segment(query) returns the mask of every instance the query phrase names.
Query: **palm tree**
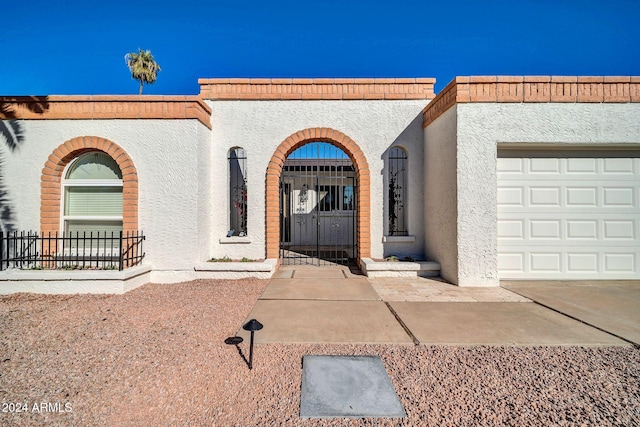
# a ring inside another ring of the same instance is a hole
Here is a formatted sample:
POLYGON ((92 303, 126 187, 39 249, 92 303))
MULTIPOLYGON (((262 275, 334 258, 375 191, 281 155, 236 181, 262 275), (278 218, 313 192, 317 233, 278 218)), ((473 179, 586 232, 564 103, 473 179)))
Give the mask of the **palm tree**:
POLYGON ((162 69, 155 60, 150 50, 143 51, 140 47, 137 52, 131 52, 125 55, 125 60, 128 67, 132 74, 132 78, 140 82, 139 94, 141 95, 143 90, 143 86, 145 83, 152 84, 156 81, 157 73, 162 69))

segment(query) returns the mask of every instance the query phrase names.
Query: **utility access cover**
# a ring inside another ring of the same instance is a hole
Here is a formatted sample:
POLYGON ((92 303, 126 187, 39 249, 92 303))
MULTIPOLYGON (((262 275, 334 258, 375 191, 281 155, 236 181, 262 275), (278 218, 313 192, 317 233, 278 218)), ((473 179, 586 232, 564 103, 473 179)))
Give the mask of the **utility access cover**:
POLYGON ((407 416, 400 402, 379 356, 336 356, 308 355, 303 357, 303 364, 300 418, 330 418, 334 417, 355 418, 372 417, 401 418, 407 416))

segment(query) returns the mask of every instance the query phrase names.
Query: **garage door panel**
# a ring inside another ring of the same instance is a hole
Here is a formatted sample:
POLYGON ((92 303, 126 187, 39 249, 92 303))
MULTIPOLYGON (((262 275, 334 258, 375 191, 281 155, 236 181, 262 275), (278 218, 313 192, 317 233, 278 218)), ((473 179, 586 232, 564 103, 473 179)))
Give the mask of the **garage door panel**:
POLYGON ((562 207, 560 195, 561 193, 561 188, 557 187, 547 187, 529 186, 529 193, 528 206, 537 207, 543 206, 546 207, 562 207))
POLYGON ((566 174, 585 174, 594 175, 598 172, 597 161, 596 159, 588 158, 578 158, 574 159, 566 159, 566 174))
POLYGON ((497 198, 498 206, 520 207, 524 207, 524 201, 523 188, 519 187, 503 187, 498 189, 497 198))
POLYGON ((635 223, 638 221, 630 220, 603 220, 603 240, 616 240, 620 239, 627 240, 636 240, 637 238, 636 228, 635 223))
POLYGON ((618 153, 610 152, 611 157, 560 156, 553 158, 543 155, 530 158, 518 158, 511 153, 509 158, 498 158, 498 270, 501 278, 594 279, 640 279, 640 158, 625 158, 618 153))
POLYGON ((551 273, 562 273, 562 254, 559 252, 539 252, 529 251, 530 271, 534 273, 536 272, 551 273))
POLYGON ((563 158, 559 159, 547 158, 501 158, 501 164, 498 166, 497 173, 510 173, 514 175, 522 175, 533 176, 544 179, 546 174, 550 178, 557 178, 559 175, 566 176, 584 175, 585 177, 592 176, 596 176, 600 179, 609 175, 614 178, 618 178, 631 177, 638 174, 640 163, 637 158, 563 158))
POLYGON ((524 173, 524 159, 516 158, 503 158, 498 164, 497 172, 499 173, 520 174, 524 173))
POLYGON ((633 207, 637 206, 635 202, 636 197, 634 197, 634 187, 603 187, 603 207, 612 207, 616 208, 621 207, 633 207))
POLYGON ((606 158, 602 160, 604 164, 603 169, 605 173, 623 174, 627 174, 632 175, 636 173, 635 168, 635 163, 634 159, 628 158, 606 158))
POLYGON ((535 158, 531 159, 528 159, 529 168, 528 169, 531 174, 552 174, 557 175, 561 173, 561 168, 560 163, 561 159, 549 158, 535 158))
POLYGON ((589 252, 579 253, 569 252, 566 254, 567 264, 567 271, 569 274, 574 273, 597 273, 599 270, 599 254, 594 252, 589 252))
POLYGON ((575 220, 566 220, 566 233, 565 240, 597 240, 598 238, 599 221, 595 220, 585 220, 577 219, 575 220))
POLYGON ((579 208, 588 207, 596 207, 598 204, 598 188, 593 186, 584 186, 580 187, 565 187, 566 201, 566 206, 579 208))
POLYGON ((506 272, 519 276, 525 274, 526 271, 525 266, 525 252, 505 252, 498 255, 498 267, 499 271, 506 272))
POLYGON ((525 238, 524 231, 524 220, 517 219, 515 220, 499 220, 497 233, 499 239, 513 239, 522 240, 525 238))
POLYGON ((638 271, 637 261, 637 257, 636 253, 631 252, 621 253, 608 253, 604 255, 604 261, 605 271, 612 272, 633 273, 638 271))
MULTIPOLYGON (((621 208, 639 208, 638 187, 630 184, 622 186, 602 185, 585 184, 577 185, 573 183, 566 185, 542 185, 524 181, 508 180, 508 186, 498 187, 498 206, 517 207, 525 208, 532 207, 581 209, 591 207, 600 209, 609 207, 611 212, 621 208)), ((556 179, 553 184, 558 184, 556 179)))
POLYGON ((561 220, 528 220, 529 228, 529 238, 536 240, 540 239, 551 240, 561 240, 562 233, 561 232, 561 220))
POLYGON ((501 252, 498 257, 498 267, 502 275, 507 275, 511 278, 550 278, 554 277, 560 279, 587 278, 590 273, 592 279, 611 278, 621 279, 630 277, 635 278, 640 272, 639 257, 633 248, 603 248, 604 250, 593 251, 588 248, 574 247, 564 248, 560 251, 553 252, 545 251, 548 247, 536 245, 530 245, 519 250, 515 249, 509 252, 501 252))
POLYGON ((503 218, 498 220, 498 239, 519 240, 523 243, 527 241, 531 244, 541 240, 557 241, 562 240, 564 244, 571 244, 571 240, 581 244, 586 240, 607 242, 612 241, 614 245, 619 245, 626 241, 637 243, 640 226, 640 220, 624 219, 616 219, 620 215, 606 215, 615 219, 583 219, 593 217, 589 214, 573 215, 578 217, 559 220, 556 214, 536 214, 529 218, 520 218, 516 212, 509 215, 503 214, 503 218))

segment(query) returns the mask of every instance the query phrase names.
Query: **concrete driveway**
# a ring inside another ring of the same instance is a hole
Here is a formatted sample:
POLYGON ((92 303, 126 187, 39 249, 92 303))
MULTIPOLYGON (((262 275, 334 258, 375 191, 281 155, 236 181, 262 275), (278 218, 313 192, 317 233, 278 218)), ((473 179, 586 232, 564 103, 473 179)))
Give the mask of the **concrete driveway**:
MULTIPOLYGON (((637 313, 640 286, 619 287, 591 286, 592 297, 581 296, 580 288, 573 284, 561 293, 562 284, 554 282, 539 283, 511 282, 495 288, 461 288, 438 279, 415 277, 369 279, 346 268, 280 267, 247 318, 257 318, 265 327, 256 334, 256 343, 378 343, 438 345, 549 345, 585 346, 626 345, 638 342, 640 323, 637 313), (596 300, 610 302, 597 307, 596 300)), ((240 328, 238 334, 248 340, 249 334, 240 328)))
POLYGON ((530 299, 543 306, 585 323, 615 336, 640 346, 640 281, 503 281, 502 287, 530 299))

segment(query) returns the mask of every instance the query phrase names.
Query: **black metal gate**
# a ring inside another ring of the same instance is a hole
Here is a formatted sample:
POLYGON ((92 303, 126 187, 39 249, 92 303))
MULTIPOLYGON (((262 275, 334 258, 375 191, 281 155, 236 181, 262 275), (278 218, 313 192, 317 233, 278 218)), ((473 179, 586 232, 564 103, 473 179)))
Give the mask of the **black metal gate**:
POLYGON ((283 167, 280 183, 280 255, 283 265, 294 265, 306 264, 311 265, 354 264, 357 254, 356 240, 357 180, 354 165, 342 150, 328 143, 313 142, 300 147, 289 155, 283 167))

